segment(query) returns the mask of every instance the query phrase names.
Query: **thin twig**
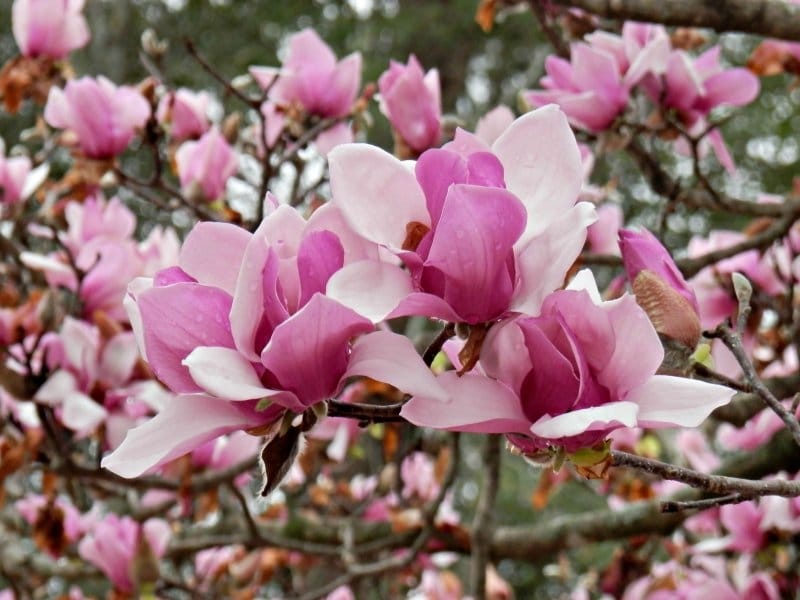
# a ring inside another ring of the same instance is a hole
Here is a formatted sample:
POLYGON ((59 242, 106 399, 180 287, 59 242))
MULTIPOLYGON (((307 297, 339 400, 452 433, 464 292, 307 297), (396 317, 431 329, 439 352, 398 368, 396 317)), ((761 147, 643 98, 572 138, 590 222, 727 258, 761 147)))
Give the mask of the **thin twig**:
POLYGON ((498 435, 489 435, 486 440, 486 445, 483 458, 483 465, 485 469, 485 478, 472 526, 472 553, 470 565, 470 588, 472 596, 477 600, 484 600, 486 596, 486 570, 490 555, 494 506, 499 487, 501 459, 501 447, 502 437, 498 435))

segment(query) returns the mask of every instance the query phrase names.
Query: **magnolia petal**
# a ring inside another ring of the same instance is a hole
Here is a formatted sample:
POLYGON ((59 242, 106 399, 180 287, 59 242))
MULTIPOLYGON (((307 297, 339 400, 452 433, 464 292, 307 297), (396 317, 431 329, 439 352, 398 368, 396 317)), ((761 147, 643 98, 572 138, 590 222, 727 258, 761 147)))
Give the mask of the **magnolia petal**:
POLYGON ((620 298, 602 305, 610 320, 614 333, 615 347, 605 368, 598 376, 598 381, 609 389, 614 397, 626 398, 629 392, 646 382, 656 372, 664 358, 663 347, 651 322, 644 310, 637 304, 634 297, 627 294, 620 298))
POLYGON ((344 377, 359 375, 368 377, 391 385, 406 393, 446 402, 448 396, 428 367, 424 363, 411 342, 407 337, 387 331, 378 331, 362 336, 354 343, 347 370, 344 377))
POLYGON ((201 222, 196 225, 187 236, 181 248, 179 265, 183 271, 202 284, 218 287, 233 295, 246 247, 253 235, 241 227, 229 223, 201 222))
POLYGON ((192 283, 178 283, 166 287, 150 288, 139 293, 136 300, 141 316, 144 344, 149 363, 160 380, 177 393, 201 391, 182 362, 197 346, 215 346, 234 347, 228 316, 231 305, 231 297, 220 289, 192 283))
POLYGON ((101 466, 125 478, 136 477, 159 465, 187 453, 205 443, 229 432, 259 425, 247 412, 238 409, 237 405, 224 400, 199 394, 177 396, 171 399, 162 412, 143 424, 129 431, 121 445, 102 460, 101 466))
POLYGON ((541 232, 560 215, 565 212, 575 204, 582 186, 582 166, 579 149, 564 112, 555 105, 548 105, 522 116, 512 123, 495 142, 492 149, 504 165, 506 187, 521 199, 528 212, 526 236, 532 236, 541 232))
POLYGON ((279 393, 263 386, 251 362, 234 349, 222 347, 199 347, 194 350, 181 363, 188 368, 195 382, 211 395, 232 400, 248 400, 264 398, 279 393))
POLYGON ((341 304, 321 294, 315 294, 303 308, 277 327, 261 355, 261 362, 276 379, 275 387, 293 392, 303 406, 307 407, 333 396, 336 392, 341 378, 346 371, 350 338, 373 329, 372 323, 341 304))
POLYGON ((515 320, 505 320, 491 327, 483 343, 480 355, 480 364, 487 375, 503 382, 511 388, 515 393, 520 394, 523 381, 532 367, 531 358, 525 344, 525 338, 522 331, 515 320))
POLYGON ((643 427, 669 427, 673 426, 690 427, 699 426, 713 410, 728 403, 734 394, 735 390, 719 385, 686 378, 663 375, 655 375, 643 384, 630 392, 625 399, 639 405, 639 425, 643 427))
POLYGON ((76 391, 67 394, 63 399, 62 406, 61 420, 65 426, 79 434, 87 434, 92 432, 104 421, 108 414, 106 409, 85 394, 76 391))
POLYGON ((537 436, 550 439, 556 439, 573 436, 589 431, 601 430, 616 426, 634 427, 637 423, 637 414, 639 407, 632 401, 620 401, 562 414, 554 417, 544 416, 530 427, 530 432, 537 436))
POLYGON ((555 220, 545 231, 531 240, 517 252, 517 260, 519 280, 511 306, 512 310, 526 314, 537 315, 546 296, 563 285, 568 271, 577 258, 585 243, 588 226, 596 220, 596 212, 593 205, 587 202, 580 202, 555 220))
POLYGON ((333 274, 327 282, 326 295, 376 323, 385 319, 413 290, 413 283, 408 272, 395 265, 375 260, 364 260, 350 264, 333 274))
POLYGON ((341 210, 346 220, 357 233, 374 242, 401 249, 407 234, 406 228, 408 224, 416 222, 429 227, 431 223, 424 196, 412 172, 397 159, 379 148, 366 144, 348 144, 334 148, 329 155, 330 177, 333 201, 341 210))
POLYGON ((401 416, 416 425, 455 431, 490 433, 527 433, 530 423, 522 411, 518 396, 502 383, 474 373, 468 373, 460 377, 453 371, 438 376, 439 384, 446 390, 450 397, 448 401, 442 402, 426 395, 412 397, 402 408, 401 416))

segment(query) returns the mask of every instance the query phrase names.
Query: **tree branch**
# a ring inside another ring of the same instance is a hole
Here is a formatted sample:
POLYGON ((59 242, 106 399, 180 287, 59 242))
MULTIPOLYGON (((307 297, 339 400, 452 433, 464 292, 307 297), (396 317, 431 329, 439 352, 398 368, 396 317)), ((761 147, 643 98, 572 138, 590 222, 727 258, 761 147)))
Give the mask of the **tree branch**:
POLYGON ((613 19, 645 21, 670 25, 709 28, 719 32, 738 31, 800 42, 800 7, 781 0, 551 0, 556 5, 579 8, 599 16, 613 19))

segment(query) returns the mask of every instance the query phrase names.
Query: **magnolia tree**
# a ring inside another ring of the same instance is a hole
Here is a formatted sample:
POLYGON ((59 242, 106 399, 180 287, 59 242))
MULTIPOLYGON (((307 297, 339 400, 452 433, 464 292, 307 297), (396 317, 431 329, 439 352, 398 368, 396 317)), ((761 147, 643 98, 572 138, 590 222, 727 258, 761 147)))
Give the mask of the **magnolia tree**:
MULTIPOLYGON (((255 66, 231 82, 190 42, 185 49, 219 86, 214 90, 175 89, 157 74, 128 84, 73 73, 68 56, 91 39, 81 0, 14 0, 12 28, 20 52, 0 72, 0 95, 8 114, 33 106, 37 123, 0 152, 0 481, 0 594, 1 598, 94 597, 509 598, 513 597, 769 599, 792 598, 800 587, 800 509, 798 395, 800 204, 797 189, 735 198, 724 183, 737 169, 719 126, 760 95, 760 76, 800 72, 800 43, 764 38, 746 67, 728 64, 703 32, 666 26, 696 25, 800 41, 800 6, 778 0, 727 0, 711 10, 676 1, 507 3, 534 12, 553 47, 539 82, 520 92, 521 114, 502 106, 455 128, 445 126, 438 70, 410 55, 390 64, 376 82, 363 82, 360 53, 339 58, 311 28, 288 36, 281 65, 255 66), (593 173, 594 157, 632 159, 658 203, 657 219, 640 219, 619 203, 612 183, 593 173), (667 250, 669 214, 687 209, 734 224, 667 250), (503 488, 512 480, 532 497, 523 516, 510 523, 502 511, 503 488), (372 105, 392 124, 393 151, 369 143, 372 105)), ((488 31, 507 4, 484 0, 476 19, 488 31)), ((163 51, 163 41, 144 36, 144 59, 163 51)))

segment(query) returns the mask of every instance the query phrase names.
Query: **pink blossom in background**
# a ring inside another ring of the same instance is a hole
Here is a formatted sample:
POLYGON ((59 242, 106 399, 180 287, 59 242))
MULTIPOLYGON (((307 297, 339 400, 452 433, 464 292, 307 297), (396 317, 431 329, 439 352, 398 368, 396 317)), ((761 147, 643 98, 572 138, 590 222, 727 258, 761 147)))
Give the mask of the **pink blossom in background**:
POLYGON ((24 251, 20 257, 28 267, 44 271, 48 282, 52 287, 62 286, 77 292, 81 298, 83 314, 89 317, 98 309, 117 321, 128 321, 122 303, 128 283, 137 276, 150 275, 155 269, 162 268, 163 262, 174 255, 177 242, 176 233, 156 227, 144 242, 138 245, 132 236, 136 225, 135 215, 116 198, 106 202, 100 195, 88 197, 83 203, 69 202, 64 212, 68 225, 67 231, 59 234, 60 241, 72 255, 75 265, 85 272, 80 288, 70 261, 61 252, 46 256, 24 251))
POLYGON ((406 65, 392 60, 389 69, 382 74, 378 81, 381 111, 390 121, 394 130, 412 150, 418 153, 438 145, 441 134, 441 94, 438 70, 432 69, 425 73, 417 59, 412 53, 406 65))
POLYGON ((628 22, 624 26, 621 37, 607 32, 596 32, 585 37, 587 41, 572 44, 570 61, 553 55, 547 57, 545 64, 547 74, 540 82, 545 91, 524 91, 522 96, 533 108, 554 102, 561 107, 575 126, 597 133, 608 127, 625 108, 628 102, 631 88, 646 76, 663 73, 670 48, 669 38, 663 28, 628 22))
POLYGON ((13 34, 22 54, 29 57, 46 57, 54 59, 62 59, 71 51, 85 46, 91 37, 85 17, 81 14, 84 6, 84 0, 15 0, 12 6, 12 28, 13 34))
POLYGON ((4 204, 9 205, 13 205, 23 199, 23 191, 26 180, 31 170, 32 165, 30 159, 24 156, 14 157, 6 157, 4 145, 0 139, 0 206, 4 204))
POLYGON ((77 136, 80 149, 88 158, 105 159, 113 157, 124 151, 135 135, 136 130, 143 127, 150 115, 150 106, 143 96, 133 88, 128 86, 118 87, 105 77, 101 76, 96 79, 88 77, 70 80, 63 90, 56 87, 51 88, 45 108, 44 117, 48 124, 54 127, 72 131, 77 136))
POLYGON ((224 193, 226 182, 237 170, 237 154, 217 129, 213 128, 206 133, 197 141, 186 141, 178 150, 175 158, 179 177, 183 191, 191 196, 195 185, 200 191, 203 198, 209 201, 217 199, 224 193))
POLYGON ((97 523, 79 544, 79 553, 81 557, 96 566, 106 575, 117 590, 128 593, 136 591, 139 581, 134 580, 135 562, 143 559, 137 555, 142 551, 151 553, 156 558, 160 558, 165 554, 171 533, 169 523, 160 519, 150 519, 141 524, 127 516, 119 517, 113 514, 109 514, 97 523))
POLYGON ((727 403, 735 392, 731 389, 695 380, 655 374, 663 358, 663 347, 647 316, 630 294, 613 301, 602 302, 591 272, 580 272, 567 290, 554 292, 545 299, 540 316, 515 318, 493 326, 484 342, 479 362, 484 374, 468 373, 460 377, 453 371, 438 376, 438 382, 449 394, 448 402, 434 402, 423 396, 414 396, 403 408, 401 414, 414 424, 449 430, 508 434, 510 441, 527 453, 561 445, 569 451, 595 444, 619 427, 694 427, 700 424, 714 408, 727 403))
POLYGON ((413 452, 404 459, 401 465, 401 477, 403 481, 402 496, 407 499, 415 496, 420 500, 428 502, 434 499, 439 493, 441 486, 436 479, 434 462, 430 456, 423 452, 413 452))
POLYGON ((567 271, 584 245, 587 225, 596 218, 591 203, 576 203, 581 186, 581 164, 577 144, 562 111, 551 105, 518 118, 490 147, 473 135, 459 129, 454 141, 441 149, 427 150, 413 168, 374 146, 359 144, 338 146, 329 157, 333 200, 351 228, 365 239, 385 248, 405 264, 405 270, 385 252, 383 261, 362 261, 347 265, 330 279, 326 293, 374 321, 405 315, 425 315, 455 322, 482 323, 512 312, 535 312, 548 292, 561 286, 567 271))
MULTIPOLYGON (((383 330, 351 340, 374 330, 371 322, 321 293, 330 277, 350 256, 363 258, 363 242, 349 233, 332 208, 318 210, 308 223, 292 207, 280 206, 264 220, 254 235, 235 225, 223 223, 199 223, 184 241, 178 265, 157 273, 154 279, 139 279, 131 283, 127 305, 140 350, 160 380, 178 395, 154 419, 130 431, 122 445, 102 461, 104 466, 129 478, 183 454, 223 434, 239 430, 250 430, 273 422, 287 410, 300 413, 312 405, 337 395, 346 377, 365 375, 393 384, 408 366, 422 362, 409 339, 383 330), (267 398, 269 407, 259 411, 259 400, 267 398)), ((415 372, 416 380, 403 382, 415 390, 435 386, 435 379, 429 371, 415 372)))
POLYGON ((595 253, 603 254, 620 255, 618 239, 620 228, 622 227, 624 217, 622 209, 616 204, 607 202, 600 205, 597 210, 597 221, 589 226, 587 234, 587 240, 590 250, 595 253))
POLYGON ((305 29, 288 38, 288 52, 280 70, 267 67, 251 67, 250 71, 255 80, 265 89, 269 89, 270 100, 284 107, 298 105, 307 113, 324 117, 343 117, 349 114, 358 93, 361 81, 361 54, 356 52, 339 61, 331 50, 313 29, 305 29))
POLYGON ((210 125, 208 114, 213 98, 205 91, 196 92, 186 88, 181 88, 164 96, 159 103, 156 116, 162 125, 168 125, 170 136, 176 140, 182 140, 199 137, 209 129, 210 125))
POLYGON ((475 130, 475 135, 488 146, 491 146, 510 125, 514 122, 515 118, 514 114, 511 109, 504 105, 499 105, 488 112, 478 120, 475 130))
MULTIPOLYGON (((53 501, 53 505, 62 512, 63 518, 62 522, 64 538, 70 543, 77 541, 92 523, 92 516, 83 517, 74 505, 64 498, 58 497, 53 501)), ((14 507, 26 522, 32 527, 39 521, 40 511, 48 505, 48 499, 44 496, 36 494, 30 494, 14 503, 14 507)))

